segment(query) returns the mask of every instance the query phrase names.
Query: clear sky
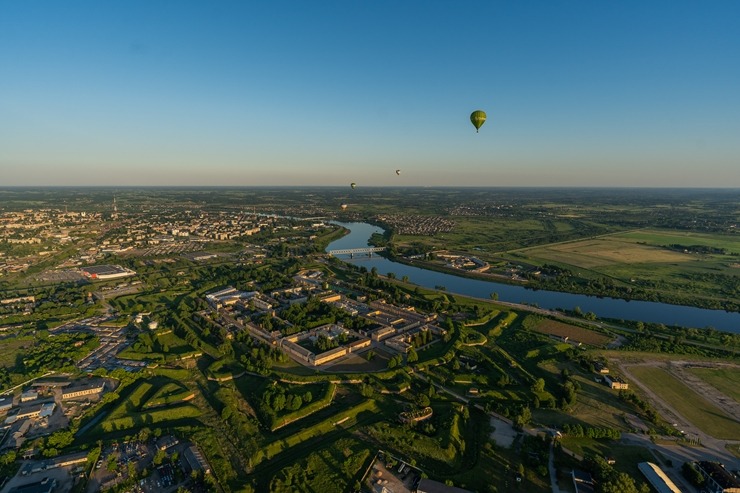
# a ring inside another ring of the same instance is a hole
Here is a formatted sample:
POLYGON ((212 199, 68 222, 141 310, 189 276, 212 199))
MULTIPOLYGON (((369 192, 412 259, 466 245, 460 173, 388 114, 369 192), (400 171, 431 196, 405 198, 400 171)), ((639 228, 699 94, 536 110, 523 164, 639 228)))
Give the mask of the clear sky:
POLYGON ((593 186, 663 186, 740 187, 740 1, 734 0, 564 0, 480 1, 390 0, 200 1, 172 0, 82 1, 0 0, 0 185, 340 185, 355 181, 358 185, 593 186), (477 135, 468 118, 474 109, 487 111, 488 120, 477 135))

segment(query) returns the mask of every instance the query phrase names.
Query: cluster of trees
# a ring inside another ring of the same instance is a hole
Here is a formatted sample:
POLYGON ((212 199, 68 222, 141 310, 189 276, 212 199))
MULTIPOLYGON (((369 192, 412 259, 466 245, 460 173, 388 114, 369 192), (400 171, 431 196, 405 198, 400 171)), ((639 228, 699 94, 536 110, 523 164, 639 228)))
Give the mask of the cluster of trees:
POLYGON ((706 481, 702 474, 692 462, 685 462, 682 467, 682 474, 690 483, 698 488, 701 488, 705 486, 706 481))
POLYGON ((275 385, 267 388, 261 396, 260 404, 263 410, 268 414, 274 415, 284 411, 295 411, 299 409, 305 404, 312 402, 313 398, 311 391, 304 392, 300 395, 291 393, 287 393, 283 386, 275 385))
POLYGON ((638 486, 633 478, 626 473, 616 471, 603 457, 595 456, 587 459, 587 463, 596 481, 596 485, 595 489, 596 493, 650 493, 651 489, 646 483, 642 483, 638 486))
POLYGON ((428 344, 433 341, 433 336, 430 330, 423 330, 416 333, 412 339, 411 343, 413 347, 418 348, 424 346, 428 344))
POLYGON ((631 391, 625 390, 620 390, 618 396, 619 399, 625 402, 632 404, 640 410, 650 422, 654 423, 654 424, 658 422, 658 414, 650 403, 640 398, 638 395, 631 391))
POLYGON ((321 352, 327 351, 335 348, 348 342, 349 338, 346 333, 341 333, 336 337, 331 339, 324 334, 320 334, 317 339, 316 344, 317 349, 321 352))
POLYGON ((294 325, 292 328, 283 330, 284 335, 288 335, 306 329, 312 328, 331 323, 336 323, 340 314, 338 310, 328 303, 323 303, 317 298, 311 298, 305 303, 292 305, 281 312, 281 317, 294 325))
POLYGON ((578 390, 581 388, 579 383, 574 379, 571 376, 567 369, 565 369, 561 372, 562 382, 560 389, 560 398, 559 407, 562 409, 566 409, 573 406, 576 402, 578 390))
POLYGON ((723 255, 727 254, 727 249, 723 248, 714 247, 706 245, 690 245, 674 244, 670 244, 662 247, 672 250, 676 251, 689 253, 708 254, 716 254, 723 255))
MULTIPOLYGON (((397 354, 389 359, 387 365, 388 369, 393 369, 404 365, 404 360, 403 355, 397 354)), ((412 364, 418 361, 418 353, 413 349, 415 348, 410 348, 406 356, 406 363, 412 364)))
POLYGON ((631 337, 627 343, 619 347, 620 350, 628 351, 649 352, 673 354, 680 354, 713 357, 727 357, 728 354, 720 349, 709 348, 687 343, 683 340, 683 335, 681 334, 665 337, 661 337, 647 334, 636 334, 631 337))
POLYGON ((287 357, 280 349, 266 345, 251 338, 247 338, 247 340, 239 344, 239 349, 242 353, 240 357, 240 362, 250 371, 265 375, 269 372, 275 362, 287 362, 287 357))
POLYGON ((621 438, 621 433, 618 429, 595 427, 587 427, 585 428, 579 424, 571 425, 566 423, 563 427, 563 430, 566 435, 573 437, 585 437, 597 439, 612 439, 617 440, 621 438))
POLYGON ((37 340, 31 347, 18 353, 14 372, 28 376, 34 375, 45 371, 72 368, 80 359, 88 354, 97 344, 98 340, 96 336, 87 333, 59 334, 51 338, 44 330, 36 333, 37 340))

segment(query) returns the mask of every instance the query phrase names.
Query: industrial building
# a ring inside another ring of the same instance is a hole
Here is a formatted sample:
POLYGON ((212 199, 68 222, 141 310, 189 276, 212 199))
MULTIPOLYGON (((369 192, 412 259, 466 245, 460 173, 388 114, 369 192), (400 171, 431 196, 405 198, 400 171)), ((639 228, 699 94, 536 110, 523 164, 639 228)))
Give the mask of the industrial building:
POLYGON ((643 462, 638 464, 639 469, 654 489, 659 493, 682 493, 682 490, 679 489, 671 479, 667 477, 663 470, 655 464, 648 462, 643 462))
POLYGON ((62 400, 74 399, 75 398, 99 394, 103 392, 105 388, 105 381, 101 382, 98 382, 76 387, 72 387, 64 390, 62 394, 62 400))
POLYGON ((122 278, 132 276, 136 274, 135 271, 116 265, 98 265, 96 266, 90 266, 82 268, 81 269, 82 274, 89 279, 98 280, 105 280, 122 278))

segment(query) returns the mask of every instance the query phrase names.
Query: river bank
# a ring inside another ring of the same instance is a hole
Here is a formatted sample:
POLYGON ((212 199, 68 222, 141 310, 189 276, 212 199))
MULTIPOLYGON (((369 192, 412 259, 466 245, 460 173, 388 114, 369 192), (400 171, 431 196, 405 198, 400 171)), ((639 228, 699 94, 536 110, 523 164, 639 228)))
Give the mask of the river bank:
MULTIPOLYGON (((438 286, 444 286, 448 292, 485 299, 490 299, 492 293, 496 293, 500 301, 532 305, 551 310, 571 310, 577 306, 584 312, 593 312, 600 318, 649 322, 681 327, 702 328, 710 327, 733 333, 740 333, 740 313, 646 301, 639 301, 544 290, 492 281, 469 278, 419 267, 412 264, 407 264, 376 255, 372 257, 341 258, 346 262, 364 266, 369 269, 376 268, 379 273, 393 272, 397 278, 407 277, 414 284, 432 289, 438 286)), ((373 233, 384 234, 383 230, 377 226, 365 223, 338 223, 351 232, 327 246, 327 250, 331 250, 367 247, 369 239, 373 233)))

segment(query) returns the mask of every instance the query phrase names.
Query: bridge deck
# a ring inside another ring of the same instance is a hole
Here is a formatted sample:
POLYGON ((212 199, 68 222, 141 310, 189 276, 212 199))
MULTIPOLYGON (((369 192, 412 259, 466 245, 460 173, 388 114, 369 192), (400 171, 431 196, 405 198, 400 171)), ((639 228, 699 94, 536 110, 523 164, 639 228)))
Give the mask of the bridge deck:
POLYGON ((351 254, 373 253, 386 250, 386 247, 368 247, 366 248, 342 249, 333 250, 326 252, 330 255, 351 254))

